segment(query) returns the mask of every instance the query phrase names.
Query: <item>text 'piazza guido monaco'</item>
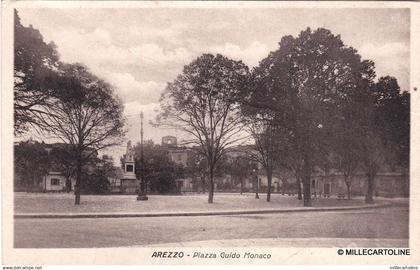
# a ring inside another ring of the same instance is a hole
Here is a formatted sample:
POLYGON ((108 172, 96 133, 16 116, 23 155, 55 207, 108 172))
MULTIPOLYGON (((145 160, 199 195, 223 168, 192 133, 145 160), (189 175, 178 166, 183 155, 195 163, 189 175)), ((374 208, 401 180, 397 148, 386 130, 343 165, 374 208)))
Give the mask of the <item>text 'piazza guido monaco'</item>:
POLYGON ((246 252, 242 253, 232 252, 222 252, 218 253, 210 252, 192 252, 192 257, 189 253, 184 254, 184 252, 168 252, 154 251, 151 257, 154 258, 176 258, 191 257, 194 259, 214 259, 218 258, 225 259, 261 259, 265 260, 271 259, 271 253, 260 253, 246 252))

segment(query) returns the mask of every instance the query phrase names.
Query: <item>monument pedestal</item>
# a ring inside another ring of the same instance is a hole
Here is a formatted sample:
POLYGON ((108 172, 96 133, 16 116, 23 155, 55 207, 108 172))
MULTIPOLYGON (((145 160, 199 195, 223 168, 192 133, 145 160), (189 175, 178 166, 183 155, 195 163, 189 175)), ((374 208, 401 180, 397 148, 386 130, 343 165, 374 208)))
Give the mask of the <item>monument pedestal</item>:
POLYGON ((124 194, 136 194, 138 190, 139 185, 139 181, 137 179, 129 178, 125 178, 125 177, 121 179, 121 193, 124 194))
POLYGON ((131 141, 129 141, 128 140, 126 153, 124 157, 124 174, 121 180, 121 193, 124 194, 136 194, 138 190, 139 186, 139 180, 137 180, 135 173, 135 165, 134 150, 131 145, 131 141))

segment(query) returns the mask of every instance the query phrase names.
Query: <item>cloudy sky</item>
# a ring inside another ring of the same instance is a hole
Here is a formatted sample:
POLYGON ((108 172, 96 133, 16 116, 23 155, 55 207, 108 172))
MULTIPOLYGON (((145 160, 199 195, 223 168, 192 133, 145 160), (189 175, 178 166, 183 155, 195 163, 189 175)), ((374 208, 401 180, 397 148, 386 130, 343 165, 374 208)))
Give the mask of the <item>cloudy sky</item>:
MULTIPOLYGON (((315 28, 322 27, 330 29, 334 34, 340 34, 344 43, 357 49, 364 59, 372 59, 375 63, 378 76, 391 75, 397 77, 402 89, 409 89, 409 65, 410 21, 409 10, 404 9, 249 9, 232 8, 228 9, 168 9, 164 8, 130 9, 17 9, 23 24, 39 29, 47 42, 52 41, 57 45, 62 61, 70 63, 77 62, 84 63, 93 73, 114 85, 116 93, 123 99, 128 120, 128 129, 127 140, 139 141, 139 112, 143 110, 147 121, 153 119, 158 105, 158 100, 167 82, 172 81, 191 60, 206 52, 220 53, 232 58, 242 60, 251 67, 278 47, 278 43, 283 35, 296 35, 307 27, 315 28)), ((152 139, 159 144, 163 135, 182 135, 172 130, 159 130, 145 123, 145 139, 152 139)), ((124 147, 111 150, 117 156, 124 151, 124 147)))

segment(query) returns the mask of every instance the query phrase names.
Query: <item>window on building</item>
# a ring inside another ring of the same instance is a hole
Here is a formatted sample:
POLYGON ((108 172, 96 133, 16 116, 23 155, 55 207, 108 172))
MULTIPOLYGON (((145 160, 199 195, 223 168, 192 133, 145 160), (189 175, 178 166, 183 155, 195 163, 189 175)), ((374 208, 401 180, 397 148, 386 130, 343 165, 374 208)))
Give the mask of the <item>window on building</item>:
POLYGON ((312 181, 311 189, 312 187, 314 190, 316 183, 316 182, 317 181, 313 180, 312 181))
POLYGON ((133 165, 126 165, 126 171, 129 172, 133 172, 134 168, 133 165))
POLYGON ((51 179, 51 184, 52 186, 56 186, 60 185, 60 179, 54 178, 51 179))

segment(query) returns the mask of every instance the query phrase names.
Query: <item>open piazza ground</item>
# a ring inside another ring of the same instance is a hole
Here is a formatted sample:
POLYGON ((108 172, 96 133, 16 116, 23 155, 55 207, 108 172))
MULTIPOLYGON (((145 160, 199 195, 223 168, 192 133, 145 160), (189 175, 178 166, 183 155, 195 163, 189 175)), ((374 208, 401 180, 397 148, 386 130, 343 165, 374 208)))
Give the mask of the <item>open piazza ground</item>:
MULTIPOLYGON (((145 213, 160 212, 205 211, 244 210, 290 208, 302 207, 303 202, 298 200, 296 196, 273 194, 270 202, 266 202, 266 194, 260 193, 260 199, 255 199, 255 193, 236 194, 232 193, 216 193, 213 204, 207 204, 207 194, 191 194, 175 196, 163 195, 148 195, 148 201, 136 201, 136 195, 82 195, 81 204, 77 206, 74 205, 74 195, 71 193, 15 193, 14 205, 15 213, 94 213, 103 212, 107 213, 130 212, 140 212, 145 213)), ((313 201, 313 207, 344 206, 353 206, 364 205, 363 198, 355 198, 351 200, 339 200, 335 197, 329 198, 318 198, 313 201)))
MULTIPOLYGON (((297 212, 262 214, 206 216, 141 217, 137 218, 41 218, 15 219, 14 244, 16 248, 75 248, 152 246, 157 245, 204 246, 302 246, 324 247, 339 246, 407 246, 409 233, 408 225, 409 215, 407 200, 392 200, 397 203, 387 207, 341 211, 315 212, 297 212)), ((74 206, 72 194, 30 194, 20 193, 15 195, 15 213, 38 213, 111 212, 167 212, 259 209, 298 207, 303 203, 291 196, 274 195, 270 203, 266 202, 263 193, 258 201, 252 194, 216 194, 214 204, 208 204, 206 194, 174 196, 149 196, 149 202, 136 202, 136 196, 83 196, 81 206, 74 206)), ((363 205, 362 197, 351 200, 329 199, 314 199, 314 207, 363 205)))

